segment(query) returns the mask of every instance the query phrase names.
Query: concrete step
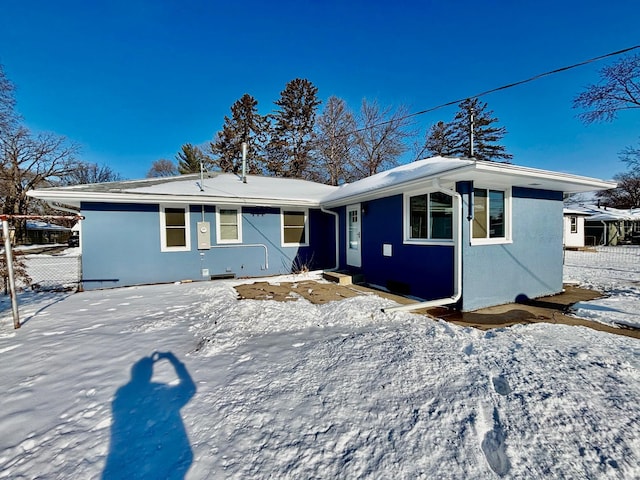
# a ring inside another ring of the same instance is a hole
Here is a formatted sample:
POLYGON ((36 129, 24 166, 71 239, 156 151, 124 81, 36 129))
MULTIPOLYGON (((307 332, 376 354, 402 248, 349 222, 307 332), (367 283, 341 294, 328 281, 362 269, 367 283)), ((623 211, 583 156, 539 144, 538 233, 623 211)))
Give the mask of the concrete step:
POLYGON ((336 283, 340 285, 349 285, 356 284, 364 282, 364 275, 357 273, 341 272, 331 271, 323 272, 323 279, 336 283))

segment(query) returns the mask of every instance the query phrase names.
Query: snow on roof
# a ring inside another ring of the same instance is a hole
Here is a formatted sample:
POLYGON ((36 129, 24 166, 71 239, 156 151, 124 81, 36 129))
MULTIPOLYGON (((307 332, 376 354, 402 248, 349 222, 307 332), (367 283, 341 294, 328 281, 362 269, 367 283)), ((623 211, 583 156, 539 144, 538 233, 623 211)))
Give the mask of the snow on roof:
POLYGON ((474 164, 474 160, 454 158, 435 157, 417 161, 396 167, 387 171, 381 172, 349 184, 345 184, 341 186, 335 191, 323 199, 323 203, 330 203, 334 201, 351 197, 355 197, 379 191, 425 178, 434 177, 440 174, 456 169, 469 166, 474 164))
POLYGON ((330 186, 300 179, 256 176, 249 175, 245 184, 238 175, 226 173, 207 173, 202 182, 198 174, 152 179, 53 188, 31 191, 30 196, 53 202, 60 202, 78 207, 82 201, 151 203, 220 204, 271 206, 322 206, 333 207, 399 193, 414 185, 424 186, 426 182, 436 179, 452 189, 456 181, 473 181, 481 184, 507 188, 514 186, 565 192, 581 192, 615 187, 615 183, 568 174, 513 165, 459 158, 434 157, 406 164, 339 187, 330 186))
POLYGON ((473 181, 482 184, 509 187, 513 186, 563 192, 581 192, 615 187, 615 183, 575 175, 508 164, 462 158, 454 158, 438 156, 409 163, 343 186, 325 198, 322 202, 329 206, 338 205, 348 199, 353 202, 381 196, 381 193, 389 194, 400 193, 415 184, 433 179, 442 180, 443 186, 448 183, 451 189, 456 181, 473 181))
POLYGON ((275 200, 279 199, 309 201, 319 202, 323 197, 337 188, 335 187, 299 179, 256 176, 247 176, 247 180, 244 184, 239 176, 232 174, 219 174, 209 178, 204 178, 201 191, 199 178, 141 187, 131 190, 131 192, 152 194, 156 193, 178 195, 198 195, 220 197, 225 197, 238 200, 246 198, 275 200))
POLYGON ((311 206, 318 205, 321 199, 338 188, 336 187, 299 179, 248 175, 245 184, 238 175, 227 173, 206 173, 202 182, 198 174, 153 179, 95 184, 37 190, 29 193, 32 196, 50 201, 58 201, 78 206, 83 201, 137 202, 146 203, 172 202, 193 203, 218 203, 264 205, 292 205, 311 206))
POLYGON ((30 220, 26 220, 26 226, 28 230, 32 230, 63 231, 69 231, 70 228, 42 221, 30 220))
POLYGON ((566 215, 575 215, 586 216, 590 215, 590 214, 584 211, 570 208, 563 208, 563 214, 566 215))
POLYGON ((587 216, 586 221, 640 221, 640 209, 617 209, 612 207, 608 207, 593 205, 580 205, 578 206, 573 206, 572 210, 580 214, 587 216))

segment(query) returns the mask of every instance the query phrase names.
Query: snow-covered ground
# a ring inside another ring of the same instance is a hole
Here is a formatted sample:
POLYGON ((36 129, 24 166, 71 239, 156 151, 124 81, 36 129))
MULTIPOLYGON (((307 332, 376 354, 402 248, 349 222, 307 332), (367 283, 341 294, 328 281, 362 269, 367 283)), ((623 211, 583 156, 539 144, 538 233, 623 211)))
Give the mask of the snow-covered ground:
POLYGON ((585 286, 606 293, 605 298, 589 302, 582 302, 575 305, 575 315, 584 318, 612 325, 621 324, 640 328, 640 260, 640 246, 620 246, 616 247, 598 247, 596 252, 592 251, 565 251, 565 262, 564 271, 565 281, 576 281, 585 286))
MULTIPOLYGON (((375 296, 363 296, 317 306, 302 299, 292 302, 236 300, 233 280, 114 289, 67 295, 25 293, 21 299, 22 328, 14 332, 7 299, 3 300, 0 321, 0 434, 0 478, 183 478, 194 479, 217 478, 407 478, 640 478, 640 343, 636 339, 565 325, 536 324, 482 332, 407 313, 383 314, 379 309, 390 302, 375 296)), ((608 288, 616 311, 602 300, 581 305, 601 322, 614 313, 632 322, 638 307, 638 265, 606 266, 596 271, 567 256, 567 279, 608 288)))

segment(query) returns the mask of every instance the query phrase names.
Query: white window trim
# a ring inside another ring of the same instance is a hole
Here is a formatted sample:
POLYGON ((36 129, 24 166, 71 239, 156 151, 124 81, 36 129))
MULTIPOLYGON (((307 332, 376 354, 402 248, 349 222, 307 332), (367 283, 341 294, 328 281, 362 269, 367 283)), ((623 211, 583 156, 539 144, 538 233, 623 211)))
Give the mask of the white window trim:
MULTIPOLYGON (((512 191, 511 187, 493 187, 480 184, 474 184, 471 193, 472 196, 476 188, 480 189, 500 191, 505 192, 505 233, 504 237, 486 238, 473 238, 473 218, 469 223, 469 229, 470 243, 472 246, 479 245, 490 245, 509 244, 513 243, 512 236, 512 191)), ((487 217, 490 212, 490 206, 487 213, 487 217)), ((489 218, 487 218, 487 225, 489 225, 489 218)), ((474 206, 475 204, 475 197, 474 199, 474 206)))
MULTIPOLYGON (((410 198, 416 196, 429 194, 439 192, 435 189, 419 189, 406 192, 403 195, 403 244, 412 245, 428 245, 435 246, 442 245, 447 246, 454 245, 454 239, 419 239, 411 237, 410 210, 410 198)), ((456 214, 455 199, 452 197, 453 213, 452 222, 455 223, 451 226, 455 229, 456 214)), ((428 209, 427 218, 429 215, 429 211, 428 209)))
POLYGON ((161 204, 159 212, 160 224, 161 252, 176 252, 191 251, 191 239, 190 216, 190 210, 188 205, 180 204, 161 204), (167 246, 166 231, 166 223, 165 210, 168 208, 172 208, 183 209, 185 212, 185 246, 177 247, 171 247, 167 246))
POLYGON ((280 208, 280 215, 281 247, 304 247, 309 246, 309 214, 308 209, 304 208, 280 208), (305 236, 304 243, 285 243, 284 238, 284 211, 291 212, 304 212, 304 228, 305 236))
POLYGON ((216 219, 216 240, 217 244, 238 244, 242 243, 243 234, 242 229, 242 207, 238 206, 216 205, 215 217, 216 219), (237 223, 238 229, 238 238, 230 240, 226 239, 221 239, 220 216, 220 210, 236 210, 237 223))
POLYGON ((570 217, 570 233, 573 234, 578 234, 579 227, 578 224, 578 217, 574 215, 570 217))

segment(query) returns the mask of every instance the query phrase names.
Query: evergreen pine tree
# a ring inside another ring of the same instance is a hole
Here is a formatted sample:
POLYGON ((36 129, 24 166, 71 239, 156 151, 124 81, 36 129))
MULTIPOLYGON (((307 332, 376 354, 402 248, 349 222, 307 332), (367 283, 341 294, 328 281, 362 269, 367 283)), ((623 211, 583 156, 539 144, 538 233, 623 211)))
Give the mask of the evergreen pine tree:
POLYGON ((208 163, 205 154, 196 146, 189 143, 182 145, 181 151, 177 153, 176 158, 178 165, 178 171, 180 174, 199 173, 201 168, 200 166, 201 162, 205 165, 208 163))
POLYGON ((214 140, 210 145, 211 151, 215 158, 215 162, 223 172, 240 173, 242 166, 242 143, 247 142, 247 172, 251 174, 261 174, 264 170, 264 147, 269 129, 269 124, 267 118, 258 114, 257 108, 258 102, 250 94, 245 94, 231 106, 231 117, 225 116, 222 130, 217 133, 214 140))
POLYGON ((495 144, 502 139, 507 132, 505 127, 497 127, 493 126, 499 119, 492 116, 494 112, 486 110, 487 104, 480 101, 476 98, 465 100, 459 104, 459 110, 450 126, 453 131, 453 148, 450 155, 455 156, 472 157, 478 160, 492 161, 501 160, 510 160, 514 156, 506 152, 505 146, 495 144), (473 153, 471 149, 470 128, 473 128, 473 153), (473 122, 470 120, 473 114, 473 122))
POLYGON ((271 138, 267 146, 267 168, 270 173, 280 176, 288 177, 305 178, 309 177, 310 153, 313 145, 316 111, 321 102, 317 97, 318 90, 309 80, 297 78, 287 84, 280 97, 275 103, 279 108, 272 116, 274 124, 271 134, 271 138))

